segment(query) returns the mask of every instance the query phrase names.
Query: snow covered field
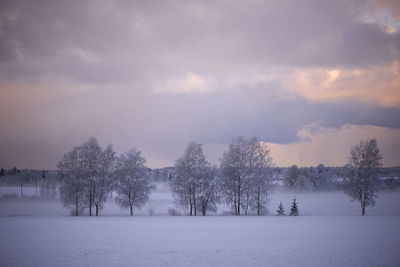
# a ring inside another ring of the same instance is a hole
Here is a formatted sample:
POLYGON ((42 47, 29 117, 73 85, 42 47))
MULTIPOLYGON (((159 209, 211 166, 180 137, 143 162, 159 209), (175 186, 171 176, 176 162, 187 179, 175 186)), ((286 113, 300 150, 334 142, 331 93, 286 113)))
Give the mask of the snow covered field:
MULTIPOLYGON (((56 202, 17 199, 0 201, 0 266, 300 266, 400 266, 400 235, 397 230, 400 223, 400 192, 384 192, 379 195, 376 207, 367 209, 367 216, 361 218, 359 204, 350 202, 347 196, 340 192, 296 194, 302 216, 297 217, 255 216, 242 217, 224 216, 191 217, 185 216, 172 217, 165 215, 168 209, 174 206, 167 186, 159 185, 156 192, 152 194, 149 202, 136 216, 131 217, 112 202, 108 202, 100 217, 70 217, 69 211, 56 202), (148 216, 148 207, 154 208, 156 216, 148 216)), ((271 210, 274 214, 279 202, 282 201, 287 211, 294 193, 278 193, 272 195, 271 210)))

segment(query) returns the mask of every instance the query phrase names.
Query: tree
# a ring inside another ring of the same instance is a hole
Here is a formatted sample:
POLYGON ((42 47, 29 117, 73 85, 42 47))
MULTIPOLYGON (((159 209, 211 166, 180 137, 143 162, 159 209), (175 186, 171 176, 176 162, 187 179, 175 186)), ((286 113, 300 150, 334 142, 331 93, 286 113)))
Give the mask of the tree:
POLYGON ((57 189, 56 182, 54 179, 47 177, 47 178, 42 180, 40 184, 40 188, 39 190, 40 196, 41 198, 50 199, 55 199, 57 196, 57 189))
MULTIPOLYGON (((111 191, 110 180, 111 169, 113 165, 114 155, 111 145, 104 150, 100 146, 95 138, 91 137, 88 141, 77 147, 68 153, 64 155, 58 166, 63 177, 60 191, 61 193, 61 199, 64 204, 68 206, 72 202, 75 206, 75 214, 77 217, 79 210, 85 207, 89 207, 89 215, 92 216, 92 207, 96 205, 96 216, 98 216, 99 210, 106 199, 107 192, 111 191)), ((43 171, 42 175, 45 175, 43 171)))
POLYGON ((215 167, 206 166, 204 173, 202 175, 198 185, 199 185, 197 192, 198 192, 197 198, 198 198, 199 209, 201 210, 203 216, 205 216, 207 212, 217 212, 217 204, 220 200, 220 197, 218 193, 219 182, 219 178, 217 174, 218 172, 217 168, 215 167))
POLYGON ((115 152, 110 144, 106 149, 102 151, 99 160, 99 169, 97 170, 97 174, 93 179, 93 202, 96 208, 96 216, 98 216, 100 208, 102 209, 107 197, 107 195, 113 188, 113 171, 115 160, 115 152))
POLYGON ((281 201, 277 211, 277 216, 284 216, 285 215, 285 211, 283 207, 282 203, 281 201))
MULTIPOLYGON (((249 192, 250 190, 250 207, 255 211, 258 216, 266 212, 269 200, 269 196, 272 190, 272 186, 271 182, 272 172, 270 167, 272 166, 272 158, 270 155, 270 151, 267 145, 259 143, 257 139, 252 139, 251 142, 255 147, 254 150, 251 150, 252 163, 252 167, 250 177, 251 178, 249 192)), ((247 209, 246 214, 247 216, 247 209)))
POLYGON ((206 215, 207 211, 216 211, 216 203, 218 200, 217 191, 217 180, 215 174, 217 173, 211 167, 210 163, 207 162, 200 143, 190 142, 187 146, 182 156, 176 160, 175 168, 176 173, 170 183, 175 200, 178 205, 185 209, 189 208, 189 215, 192 216, 192 215, 196 216, 198 208, 200 209, 203 215, 206 215))
POLYGON ((88 202, 89 212, 89 216, 92 216, 92 207, 94 204, 95 193, 96 184, 96 180, 98 180, 100 168, 101 168, 101 160, 102 150, 97 140, 93 137, 92 137, 82 145, 81 148, 82 153, 81 154, 81 158, 84 169, 84 180, 86 192, 86 201, 88 202))
POLYGON ((299 214, 298 207, 296 202, 296 198, 294 198, 292 204, 290 214, 290 216, 298 216, 299 214))
POLYGON ((289 168, 288 169, 286 174, 284 177, 284 184, 287 188, 292 189, 294 188, 300 176, 300 171, 297 165, 293 165, 289 168))
POLYGON ((224 196, 226 203, 231 206, 234 210, 236 215, 240 215, 243 196, 243 188, 246 183, 246 171, 248 163, 246 157, 246 144, 247 140, 242 137, 237 137, 229 144, 228 151, 224 152, 221 161, 221 166, 220 166, 222 178, 222 193, 224 196))
POLYGON ((116 187, 118 196, 116 197, 116 201, 122 208, 129 208, 131 217, 133 215, 133 207, 140 208, 147 202, 150 192, 155 187, 151 185, 149 181, 150 179, 147 174, 145 165, 146 159, 141 156, 141 152, 134 147, 127 152, 123 154, 117 159, 116 170, 116 175, 118 182, 116 187))
POLYGON ((360 141, 360 143, 352 147, 349 163, 347 166, 348 171, 344 181, 344 188, 346 193, 351 197, 352 201, 358 200, 361 205, 362 216, 364 216, 366 206, 375 206, 376 193, 378 190, 379 184, 379 180, 377 176, 377 171, 380 166, 382 166, 381 159, 382 161, 382 156, 378 147, 376 139, 372 139, 367 141, 360 141))
POLYGON ((58 167, 61 173, 61 177, 60 198, 63 205, 67 207, 74 206, 75 210, 75 216, 79 216, 79 212, 85 205, 84 198, 86 190, 83 178, 84 176, 84 170, 81 158, 81 154, 82 152, 81 147, 74 147, 70 152, 64 154, 62 158, 58 164, 58 167))
POLYGON ((270 172, 267 171, 271 165, 272 159, 269 154, 269 150, 267 146, 262 145, 255 137, 249 140, 242 137, 237 137, 229 144, 228 151, 224 152, 221 162, 221 176, 222 180, 221 185, 222 193, 227 204, 231 206, 235 211, 235 215, 241 215, 241 209, 244 209, 246 216, 249 208, 256 209, 259 216, 261 212, 266 207, 268 198, 268 193, 271 187, 269 181, 270 172))

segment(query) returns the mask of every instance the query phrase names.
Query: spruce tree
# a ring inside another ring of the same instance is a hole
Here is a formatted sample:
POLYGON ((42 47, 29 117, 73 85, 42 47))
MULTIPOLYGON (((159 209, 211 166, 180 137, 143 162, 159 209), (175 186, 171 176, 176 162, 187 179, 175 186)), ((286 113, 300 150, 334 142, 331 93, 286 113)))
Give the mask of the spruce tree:
POLYGON ((299 214, 298 207, 296 202, 296 198, 294 198, 292 204, 291 209, 290 216, 298 216, 299 214))
POLYGON ((283 207, 282 203, 281 201, 277 211, 277 216, 284 216, 285 215, 285 211, 283 207))

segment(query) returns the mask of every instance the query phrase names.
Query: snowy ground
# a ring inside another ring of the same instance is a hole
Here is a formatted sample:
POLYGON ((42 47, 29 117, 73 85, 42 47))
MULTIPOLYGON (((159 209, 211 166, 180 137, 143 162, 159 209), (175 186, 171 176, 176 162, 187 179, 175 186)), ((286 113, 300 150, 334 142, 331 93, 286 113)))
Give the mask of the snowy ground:
MULTIPOLYGON (((157 191, 152 195, 148 205, 133 217, 127 216, 128 212, 121 209, 111 201, 106 206, 100 217, 70 217, 69 211, 56 202, 21 199, 0 199, 0 266, 300 266, 400 266, 400 236, 398 229, 400 222, 400 192, 381 193, 377 201, 377 207, 367 209, 367 216, 363 217, 359 216, 360 210, 357 203, 352 203, 342 192, 296 194, 302 216, 297 217, 255 216, 242 217, 224 216, 191 217, 185 216, 172 217, 165 215, 168 208, 174 207, 167 187, 159 185, 157 191), (147 216, 148 207, 153 207, 157 216, 147 216)), ((294 193, 275 193, 272 198, 271 210, 275 210, 281 200, 287 210, 294 193)))

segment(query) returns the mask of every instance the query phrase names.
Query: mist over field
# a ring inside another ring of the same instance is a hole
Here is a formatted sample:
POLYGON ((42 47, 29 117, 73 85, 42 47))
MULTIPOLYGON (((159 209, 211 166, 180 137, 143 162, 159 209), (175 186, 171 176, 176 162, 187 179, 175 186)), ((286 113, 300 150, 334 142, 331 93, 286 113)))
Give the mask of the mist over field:
MULTIPOLYGON (((100 217, 90 217, 86 215, 76 218, 56 200, 31 199, 35 193, 35 187, 25 188, 25 198, 0 199, 0 234, 2 238, 0 253, 2 265, 9 266, 62 266, 66 265, 83 266, 110 266, 116 264, 122 266, 208 266, 212 265, 227 266, 258 266, 268 264, 276 266, 292 266, 296 265, 317 266, 397 266, 400 260, 398 249, 400 241, 396 233, 400 220, 400 196, 399 191, 380 192, 376 207, 368 210, 367 217, 361 217, 358 203, 351 202, 343 192, 334 191, 326 192, 296 192, 278 191, 271 195, 270 207, 271 216, 227 216, 228 207, 221 205, 216 214, 204 217, 176 216, 169 216, 167 210, 175 207, 168 183, 158 181, 156 190, 152 192, 146 205, 131 218, 126 209, 122 209, 111 199, 107 201, 100 217), (300 216, 274 216, 281 200, 286 210, 295 194, 299 204, 300 216), (150 208, 154 213, 150 217, 150 208)), ((1 187, 1 194, 20 193, 18 187, 1 187)))

